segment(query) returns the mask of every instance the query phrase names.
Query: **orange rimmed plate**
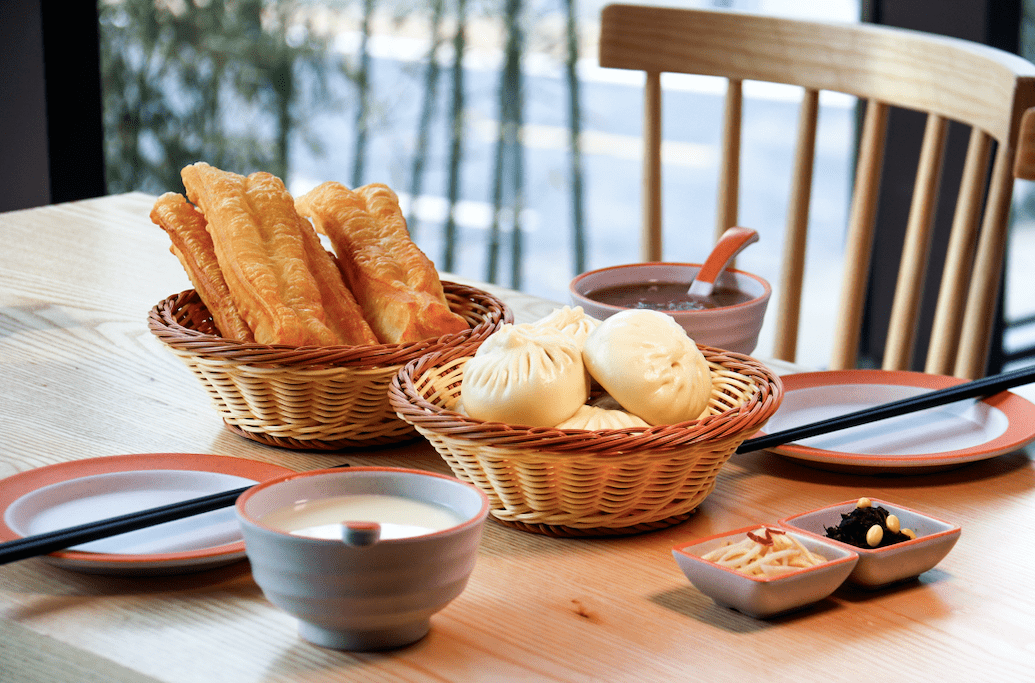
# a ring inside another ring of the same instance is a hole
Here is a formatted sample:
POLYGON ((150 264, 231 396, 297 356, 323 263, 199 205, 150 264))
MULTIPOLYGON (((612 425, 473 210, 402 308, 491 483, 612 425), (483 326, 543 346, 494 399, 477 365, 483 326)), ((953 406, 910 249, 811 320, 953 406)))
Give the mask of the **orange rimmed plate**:
MULTIPOLYGON (((1012 392, 1002 392, 982 400, 969 399, 768 449, 811 466, 842 472, 886 472, 900 474, 918 473, 950 468, 1016 451, 1035 440, 1035 405, 1012 392)), ((784 398, 779 409, 766 425, 764 433, 769 434, 963 383, 960 378, 905 371, 845 370, 782 375, 784 398)))
MULTIPOLYGON (((70 461, 24 471, 0 481, 0 541, 6 541, 247 486, 294 471, 278 465, 233 457, 201 454, 157 453, 108 456, 70 461)), ((101 540, 43 556, 44 561, 70 570, 100 574, 168 574, 198 571, 237 562, 246 556, 242 537, 233 506, 101 540)))

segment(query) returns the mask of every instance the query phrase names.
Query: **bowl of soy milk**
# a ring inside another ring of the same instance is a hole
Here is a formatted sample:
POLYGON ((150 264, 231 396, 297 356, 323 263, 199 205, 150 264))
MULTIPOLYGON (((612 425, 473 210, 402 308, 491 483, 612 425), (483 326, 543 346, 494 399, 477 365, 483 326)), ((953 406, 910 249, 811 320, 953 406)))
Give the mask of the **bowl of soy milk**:
POLYGON ((270 602, 297 618, 301 637, 317 645, 341 650, 368 651, 401 647, 417 641, 429 633, 431 616, 461 594, 473 569, 489 507, 487 496, 472 485, 442 474, 403 468, 356 467, 313 471, 286 476, 256 485, 239 497, 236 506, 254 579, 270 602))

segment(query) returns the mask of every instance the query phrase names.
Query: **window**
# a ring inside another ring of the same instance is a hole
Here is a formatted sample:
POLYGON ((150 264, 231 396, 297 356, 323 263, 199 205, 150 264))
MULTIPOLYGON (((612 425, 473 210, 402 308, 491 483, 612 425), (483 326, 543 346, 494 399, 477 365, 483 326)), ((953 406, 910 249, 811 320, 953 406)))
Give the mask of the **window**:
MULTIPOLYGON (((401 194, 415 240, 442 270, 498 283, 566 303, 569 279, 583 270, 636 260, 639 252, 642 79, 596 66, 595 38, 602 1, 577 5, 559 0, 412 3, 188 0, 109 0, 100 4, 109 192, 179 190, 178 168, 199 159, 239 173, 265 169, 281 176, 296 194, 328 179, 352 185, 383 181, 401 194)), ((712 246, 722 92, 710 79, 675 77, 666 80, 666 181, 680 190, 666 194, 666 261, 701 261, 712 246)), ((780 243, 793 141, 777 131, 794 128, 800 91, 749 83, 745 95, 741 223, 762 231, 764 241, 780 243)), ((817 176, 824 184, 813 191, 812 235, 821 236, 809 257, 806 288, 823 295, 841 254, 854 140, 854 99, 824 95, 817 144, 817 176)), ((851 21, 860 14, 857 0, 801 1, 779 0, 698 0, 687 5, 851 21)), ((778 265, 766 249, 755 246, 742 255, 738 265, 776 282, 778 265)), ((823 340, 803 346, 799 360, 809 364, 808 347, 828 350, 823 340)), ((809 305, 816 315, 829 315, 833 305, 809 305)), ((831 329, 804 319, 804 329, 831 329)))

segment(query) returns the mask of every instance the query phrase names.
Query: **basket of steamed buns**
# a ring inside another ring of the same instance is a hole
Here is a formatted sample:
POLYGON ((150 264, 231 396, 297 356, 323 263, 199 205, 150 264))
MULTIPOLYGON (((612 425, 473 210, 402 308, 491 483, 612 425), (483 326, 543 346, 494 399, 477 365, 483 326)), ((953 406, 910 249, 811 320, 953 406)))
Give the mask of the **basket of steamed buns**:
POLYGON ((713 489, 719 471, 743 441, 755 433, 774 414, 783 396, 780 379, 761 363, 745 355, 696 344, 670 316, 652 310, 627 310, 599 322, 575 308, 563 307, 533 324, 504 324, 476 348, 439 350, 405 364, 391 385, 390 398, 399 415, 428 439, 457 475, 487 493, 495 520, 528 531, 563 537, 623 535, 662 528, 686 520, 713 489))
POLYGON ((333 449, 394 443, 418 436, 411 425, 398 418, 387 397, 388 386, 402 365, 429 352, 473 348, 514 316, 499 299, 482 290, 441 280, 432 263, 410 239, 395 192, 381 184, 352 189, 330 181, 295 199, 279 178, 265 172, 242 176, 199 163, 185 167, 181 173, 187 196, 168 192, 157 199, 150 217, 171 237, 171 250, 180 261, 195 288, 167 297, 149 312, 149 329, 198 376, 229 429, 267 445, 304 449, 333 449))

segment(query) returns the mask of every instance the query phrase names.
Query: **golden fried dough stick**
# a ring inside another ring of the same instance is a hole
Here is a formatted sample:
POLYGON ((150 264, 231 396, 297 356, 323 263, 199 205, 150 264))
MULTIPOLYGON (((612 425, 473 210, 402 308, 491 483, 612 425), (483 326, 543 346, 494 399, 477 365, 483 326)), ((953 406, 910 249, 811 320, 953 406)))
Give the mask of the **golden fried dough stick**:
POLYGON ((470 327, 465 319, 452 311, 445 296, 439 275, 432 262, 411 240, 398 198, 395 192, 385 185, 374 183, 359 188, 355 191, 364 198, 367 210, 386 237, 391 237, 387 245, 393 259, 402 266, 405 283, 419 298, 421 305, 418 330, 419 338, 433 337, 464 330, 470 327))
POLYGON ((181 174, 188 196, 204 213, 223 275, 243 317, 252 329, 257 342, 271 344, 304 345, 373 344, 377 341, 336 267, 310 225, 296 213, 292 198, 280 179, 268 173, 253 173, 247 177, 223 171, 201 162, 183 168, 181 174))
POLYGON ((450 310, 433 264, 410 239, 395 193, 384 185, 372 185, 353 191, 336 182, 326 182, 295 200, 298 212, 312 220, 317 229, 331 240, 346 281, 379 339, 386 343, 403 343, 435 337, 470 328, 465 319, 450 310))
POLYGON ((170 249, 179 259, 201 299, 212 315, 214 322, 222 337, 246 342, 255 341, 252 332, 240 314, 232 298, 218 263, 211 238, 208 233, 204 216, 180 194, 170 192, 164 194, 157 199, 150 214, 151 220, 168 234, 172 243, 170 249))
POLYGON ((439 276, 432 262, 412 241, 396 193, 386 185, 375 183, 356 188, 355 192, 363 198, 367 212, 371 215, 385 239, 384 246, 392 258, 401 266, 404 281, 410 289, 426 293, 435 297, 448 307, 439 276))

